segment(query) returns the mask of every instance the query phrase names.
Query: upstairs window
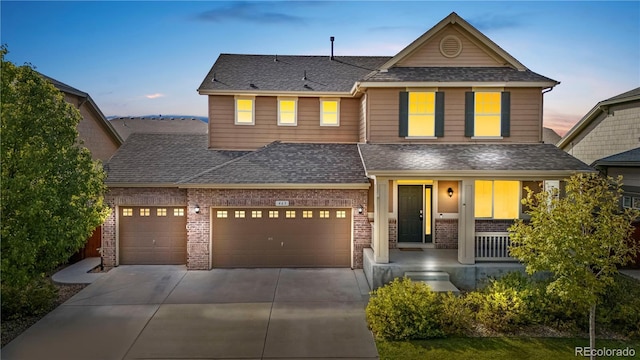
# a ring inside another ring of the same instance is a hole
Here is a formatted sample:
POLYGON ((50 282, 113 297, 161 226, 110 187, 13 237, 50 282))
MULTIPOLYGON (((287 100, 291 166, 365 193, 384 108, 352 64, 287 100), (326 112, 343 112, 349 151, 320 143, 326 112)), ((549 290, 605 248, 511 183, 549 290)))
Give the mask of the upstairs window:
POLYGON ((255 98, 251 97, 235 97, 235 125, 255 125, 255 98))
POLYGON ((278 126, 297 126, 297 98, 278 98, 278 126))
POLYGON ((467 92, 465 102, 465 136, 474 138, 498 138, 510 136, 510 93, 497 91, 478 91, 476 92, 467 92))
POLYGON ((400 92, 399 136, 407 138, 431 138, 444 136, 444 93, 431 91, 415 91, 410 92, 400 92))
POLYGON ((339 99, 320 99, 320 126, 339 126, 340 120, 340 104, 339 99))

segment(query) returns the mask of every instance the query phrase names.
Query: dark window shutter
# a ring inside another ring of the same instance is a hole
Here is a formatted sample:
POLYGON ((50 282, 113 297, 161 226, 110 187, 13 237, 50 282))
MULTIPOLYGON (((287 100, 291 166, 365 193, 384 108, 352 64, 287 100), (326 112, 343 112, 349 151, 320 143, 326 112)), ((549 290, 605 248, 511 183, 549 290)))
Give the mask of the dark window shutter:
POLYGON ((502 92, 501 97, 501 137, 510 137, 510 92, 502 92))
POLYGON ((436 92, 435 95, 435 137, 443 137, 444 135, 444 92, 436 92))
POLYGON ((474 92, 466 92, 465 95, 465 137, 473 137, 474 135, 474 96, 474 92))
POLYGON ((408 137, 408 111, 409 103, 408 105, 409 93, 407 92, 400 92, 399 95, 399 137, 408 137))

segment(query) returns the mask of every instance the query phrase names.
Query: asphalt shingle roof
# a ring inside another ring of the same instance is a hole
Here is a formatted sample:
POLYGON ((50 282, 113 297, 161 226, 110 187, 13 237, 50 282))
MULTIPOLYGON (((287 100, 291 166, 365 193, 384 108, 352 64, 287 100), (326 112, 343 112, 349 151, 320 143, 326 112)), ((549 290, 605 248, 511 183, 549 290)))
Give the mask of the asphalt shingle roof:
POLYGON ((602 165, 609 166, 623 164, 638 166, 640 165, 640 147, 633 149, 606 157, 595 161, 593 164, 597 166, 602 165))
POLYGON ((106 180, 107 184, 122 183, 154 183, 163 184, 174 183, 184 178, 195 175, 201 172, 245 154, 247 152, 208 150, 208 134, 159 134, 135 133, 130 135, 124 143, 105 166, 108 176, 106 180))
POLYGON ((356 144, 330 144, 286 143, 274 142, 256 151, 205 172, 181 183, 186 184, 332 184, 361 184, 368 183, 356 144))
POLYGON ((420 81, 429 82, 556 82, 556 81, 528 70, 522 71, 507 67, 394 67, 385 72, 377 72, 368 74, 363 81, 383 82, 420 81))
POLYGON ((390 57, 358 56, 336 56, 333 61, 327 56, 294 56, 221 54, 216 61, 200 86, 198 91, 215 90, 223 90, 235 91, 239 90, 256 91, 298 91, 349 92, 355 83, 390 59, 390 57))
POLYGON ((589 166, 551 144, 359 144, 360 151, 367 171, 458 171, 483 170, 508 171, 513 170, 536 171, 552 171, 556 170, 571 171, 594 171, 589 166))

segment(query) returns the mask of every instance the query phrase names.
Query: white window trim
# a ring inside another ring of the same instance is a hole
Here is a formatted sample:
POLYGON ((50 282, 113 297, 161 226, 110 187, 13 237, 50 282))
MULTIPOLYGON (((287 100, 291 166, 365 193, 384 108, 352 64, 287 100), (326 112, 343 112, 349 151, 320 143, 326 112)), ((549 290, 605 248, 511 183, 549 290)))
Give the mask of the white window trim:
POLYGON ((321 98, 320 101, 320 126, 332 127, 336 127, 340 126, 340 98, 321 98), (325 124, 323 120, 324 114, 322 110, 323 108, 323 102, 325 102, 326 101, 336 101, 337 103, 337 123, 335 124, 325 124))
POLYGON ((255 115, 256 111, 255 104, 255 96, 235 96, 234 99, 234 124, 237 125, 246 125, 250 126, 255 125, 255 115), (238 111, 237 104, 238 100, 251 100, 252 104, 252 122, 250 123, 242 123, 238 122, 238 111))
MULTIPOLYGON (((410 135, 404 138, 409 139, 437 139, 437 137, 435 137, 435 132, 436 121, 435 117, 436 113, 436 91, 419 90, 415 90, 413 91, 409 91, 409 99, 410 97, 412 92, 415 93, 433 93, 434 99, 434 112, 432 113, 425 113, 425 114, 434 116, 433 117, 434 123, 433 121, 434 126, 432 130, 434 135, 434 136, 426 135, 427 136, 418 135, 414 136, 410 135)), ((408 117, 407 121, 410 122, 411 116, 412 115, 410 111, 411 106, 411 102, 409 100, 408 107, 409 105, 408 113, 408 117)))
MULTIPOLYGON (((520 201, 521 201, 523 197, 522 180, 514 180, 504 179, 506 180, 498 179, 491 179, 493 180, 485 179, 477 179, 475 180, 488 181, 492 181, 491 198, 491 217, 475 217, 475 213, 474 215, 475 219, 480 220, 510 220, 512 219, 495 218, 495 181, 517 181, 519 184, 518 197, 519 201, 518 212, 518 218, 522 218, 523 215, 522 208, 520 201)), ((475 200, 475 184, 474 186, 474 202, 475 200)))
MULTIPOLYGON (((500 101, 502 101, 502 92, 504 92, 504 88, 473 88, 474 98, 474 136, 472 136, 472 139, 477 140, 499 140, 504 138, 501 136, 476 136, 475 134, 477 127, 477 114, 475 110, 475 105, 476 107, 477 101, 476 94, 481 93, 496 93, 496 92, 500 94, 500 101)), ((501 103, 499 116, 502 117, 502 103, 501 103)), ((500 133, 502 133, 502 125, 500 122, 500 133)))
POLYGON ((277 112, 278 110, 277 119, 277 125, 280 126, 297 126, 298 104, 298 98, 296 97, 278 97, 277 100, 277 112), (294 101, 294 123, 290 124, 291 123, 281 123, 281 119, 280 102, 282 101, 294 101))

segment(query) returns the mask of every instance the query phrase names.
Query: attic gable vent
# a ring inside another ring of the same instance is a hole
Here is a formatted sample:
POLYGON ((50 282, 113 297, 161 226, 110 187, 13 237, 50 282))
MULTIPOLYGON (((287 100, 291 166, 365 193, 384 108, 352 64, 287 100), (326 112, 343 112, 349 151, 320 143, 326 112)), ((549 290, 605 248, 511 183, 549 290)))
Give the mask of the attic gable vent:
POLYGON ((462 49, 462 42, 457 36, 453 35, 448 35, 443 38, 440 43, 440 51, 443 56, 450 58, 457 57, 461 53, 462 49))

